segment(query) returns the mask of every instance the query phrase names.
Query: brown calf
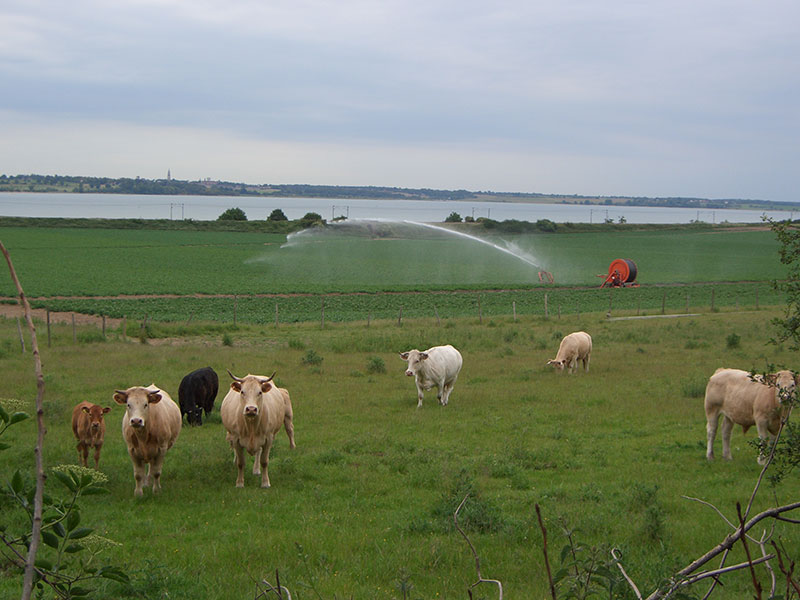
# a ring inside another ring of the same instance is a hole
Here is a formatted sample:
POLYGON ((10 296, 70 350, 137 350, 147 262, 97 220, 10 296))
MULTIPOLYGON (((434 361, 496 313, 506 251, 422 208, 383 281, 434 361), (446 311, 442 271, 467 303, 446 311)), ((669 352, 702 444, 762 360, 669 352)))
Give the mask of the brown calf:
POLYGON ((104 407, 84 401, 74 407, 72 415, 72 427, 75 437, 78 441, 77 448, 80 464, 86 467, 90 448, 94 448, 95 469, 99 469, 99 462, 100 452, 104 441, 105 425, 103 416, 112 409, 108 407, 104 407))

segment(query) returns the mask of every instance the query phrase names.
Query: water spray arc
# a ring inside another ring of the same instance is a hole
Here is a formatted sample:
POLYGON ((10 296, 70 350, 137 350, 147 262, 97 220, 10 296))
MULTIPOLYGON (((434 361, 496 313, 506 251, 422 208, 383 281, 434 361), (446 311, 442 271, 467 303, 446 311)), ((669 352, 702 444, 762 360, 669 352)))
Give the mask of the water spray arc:
POLYGON ((405 220, 404 223, 427 228, 478 242, 510 255, 538 269, 541 266, 531 258, 529 258, 521 252, 515 252, 511 250, 484 239, 458 231, 435 225, 429 223, 425 223, 405 220))

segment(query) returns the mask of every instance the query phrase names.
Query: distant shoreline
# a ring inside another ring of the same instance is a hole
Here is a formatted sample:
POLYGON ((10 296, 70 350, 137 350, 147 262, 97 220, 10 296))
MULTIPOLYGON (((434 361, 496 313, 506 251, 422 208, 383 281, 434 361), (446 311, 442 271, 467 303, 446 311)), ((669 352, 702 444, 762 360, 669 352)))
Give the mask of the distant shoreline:
POLYGON ((781 202, 752 199, 719 199, 676 197, 644 197, 567 195, 520 192, 506 192, 420 189, 372 186, 339 186, 292 184, 250 184, 210 180, 190 181, 172 179, 108 178, 32 174, 28 175, 0 175, 0 192, 23 193, 104 193, 142 195, 173 195, 271 197, 390 200, 470 200, 488 202, 591 205, 623 207, 627 206, 689 208, 701 210, 728 209, 761 210, 787 210, 800 209, 800 202, 781 202))

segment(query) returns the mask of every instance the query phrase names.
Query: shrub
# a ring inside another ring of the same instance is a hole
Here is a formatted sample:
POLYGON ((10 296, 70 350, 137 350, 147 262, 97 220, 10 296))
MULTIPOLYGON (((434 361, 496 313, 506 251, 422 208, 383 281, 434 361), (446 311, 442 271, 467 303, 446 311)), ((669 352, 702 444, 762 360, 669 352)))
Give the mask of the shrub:
POLYGON ((462 222, 462 217, 456 212, 454 211, 450 213, 450 214, 445 220, 444 222, 449 223, 458 223, 462 222))
POLYGON ((233 346, 233 341, 229 334, 225 333, 222 338, 222 344, 229 347, 233 346))
POLYGON ((307 365, 320 365, 323 361, 323 357, 318 354, 315 350, 309 349, 306 353, 302 360, 302 364, 307 365))
POLYGON ((386 373, 386 367, 383 358, 375 356, 368 359, 367 364, 367 373, 372 374, 379 374, 386 373))
POLYGON ((288 220, 286 216, 281 209, 274 209, 270 214, 267 220, 270 221, 286 221, 288 220))
POLYGON ((225 211, 219 216, 217 220, 221 221, 225 220, 238 221, 246 221, 247 219, 245 212, 241 209, 237 207, 233 208, 230 208, 225 211))
POLYGON ((727 336, 726 340, 726 344, 728 349, 735 349, 740 347, 741 341, 741 337, 733 331, 732 333, 727 336))

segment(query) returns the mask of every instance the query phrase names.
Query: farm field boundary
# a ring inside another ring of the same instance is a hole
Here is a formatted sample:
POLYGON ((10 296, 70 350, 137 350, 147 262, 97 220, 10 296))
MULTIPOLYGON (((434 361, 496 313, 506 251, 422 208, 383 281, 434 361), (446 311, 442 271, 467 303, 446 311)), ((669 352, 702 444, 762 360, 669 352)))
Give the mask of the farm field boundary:
MULTIPOLYGON (((178 323, 197 321, 265 325, 317 321, 342 322, 428 318, 443 319, 469 317, 531 316, 554 317, 564 315, 603 312, 610 316, 687 313, 703 309, 714 311, 780 305, 784 298, 768 282, 742 282, 738 283, 651 286, 634 288, 543 288, 508 290, 465 290, 455 291, 306 294, 200 295, 131 295, 92 297, 54 297, 29 299, 33 308, 63 313, 74 313, 112 319, 148 320, 178 323)), ((15 303, 15 299, 7 298, 4 303, 15 303)))

